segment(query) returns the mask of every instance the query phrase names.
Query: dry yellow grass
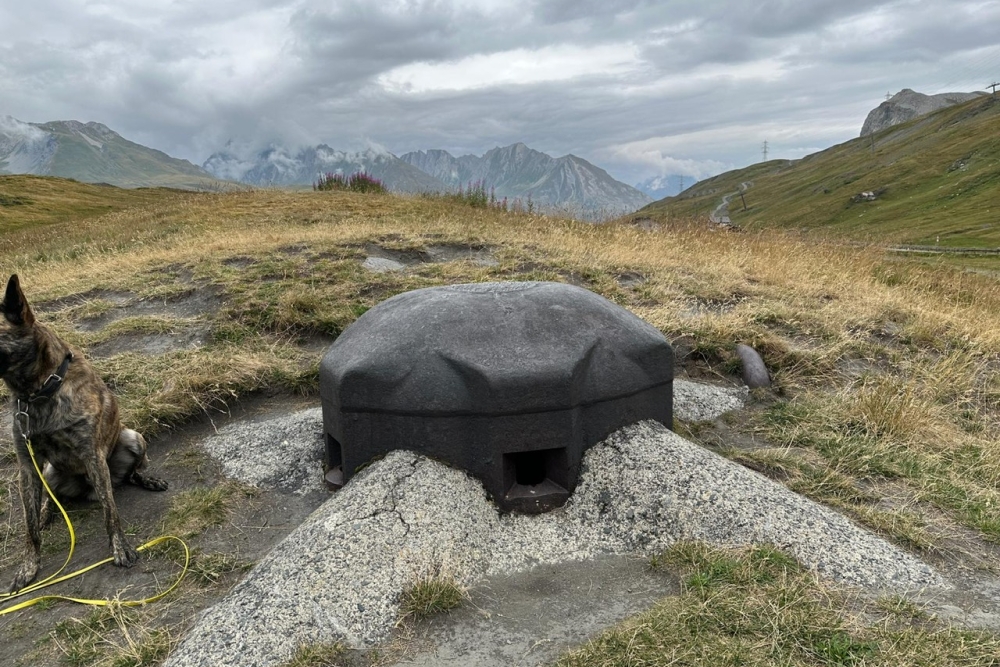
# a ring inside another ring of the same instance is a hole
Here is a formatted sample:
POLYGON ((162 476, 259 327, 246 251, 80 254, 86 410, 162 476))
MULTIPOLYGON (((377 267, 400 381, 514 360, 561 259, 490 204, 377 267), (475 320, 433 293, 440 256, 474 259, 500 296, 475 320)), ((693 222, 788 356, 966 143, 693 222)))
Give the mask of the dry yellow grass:
POLYGON ((1000 543, 1000 448, 996 445, 1000 394, 1000 284, 993 278, 939 265, 887 258, 880 250, 772 232, 724 234, 690 222, 650 231, 623 224, 599 225, 471 208, 430 197, 267 191, 179 195, 104 215, 15 230, 0 237, 0 273, 20 273, 29 298, 38 303, 84 294, 74 305, 43 315, 61 333, 86 348, 114 342, 124 336, 198 325, 209 331, 204 346, 161 354, 123 353, 100 360, 97 367, 121 397, 127 422, 148 432, 183 421, 207 407, 263 388, 314 392, 321 344, 327 343, 369 307, 407 289, 455 282, 538 279, 576 282, 626 307, 664 331, 690 366, 728 374, 738 369, 732 346, 742 341, 760 350, 775 378, 775 388, 741 427, 773 448, 730 455, 776 477, 796 490, 852 514, 856 519, 914 549, 934 549, 935 538, 927 529, 929 512, 970 528, 980 538, 1000 543), (191 291, 211 290, 218 298, 206 313, 120 319, 99 332, 79 327, 81 322, 113 312, 115 296, 168 301, 191 291), (374 274, 360 267, 371 246, 414 253, 435 245, 488 249, 498 264, 486 267, 467 261, 417 264, 403 273, 374 274), (886 485, 906 489, 906 503, 890 507, 876 506, 886 485))
MULTIPOLYGON (((995 373, 1000 345, 1000 284, 992 278, 950 268, 888 259, 878 250, 770 232, 724 234, 690 222, 651 232, 623 224, 600 225, 475 209, 431 198, 265 190, 164 197, 162 201, 99 216, 15 231, 0 239, 0 271, 21 274, 31 299, 45 301, 96 290, 165 299, 193 285, 212 285, 221 295, 220 312, 202 316, 212 331, 211 345, 154 357, 124 353, 102 363, 102 371, 123 395, 127 417, 147 430, 183 419, 210 404, 268 386, 309 391, 315 387, 317 354, 294 344, 304 336, 319 333, 331 339, 364 310, 397 291, 447 282, 510 279, 551 279, 577 282, 631 309, 710 366, 733 371, 732 345, 743 341, 762 351, 784 399, 758 420, 758 432, 780 445, 806 445, 821 454, 828 468, 851 477, 899 476, 909 481, 920 496, 994 539, 1000 538, 1000 456, 995 441, 1000 384, 995 373), (487 268, 469 263, 425 264, 403 274, 371 274, 360 268, 367 243, 404 251, 449 244, 490 249, 500 264, 487 268)), ((159 320, 121 321, 101 334, 76 331, 72 322, 109 306, 96 297, 79 307, 56 315, 53 322, 67 336, 86 347, 123 333, 171 326, 159 320)))

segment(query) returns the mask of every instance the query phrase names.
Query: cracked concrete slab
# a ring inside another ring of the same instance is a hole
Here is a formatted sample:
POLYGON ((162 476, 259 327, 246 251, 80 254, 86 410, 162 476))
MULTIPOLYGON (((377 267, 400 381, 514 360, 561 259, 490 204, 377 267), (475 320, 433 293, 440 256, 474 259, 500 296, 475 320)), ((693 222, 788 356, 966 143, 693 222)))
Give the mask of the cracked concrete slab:
POLYGON ((464 473, 408 451, 397 451, 372 464, 323 505, 244 578, 223 601, 206 611, 167 663, 167 667, 203 667, 225 664, 235 667, 272 667, 288 660, 300 644, 340 641, 354 647, 369 647, 387 638, 397 618, 400 593, 421 577, 447 574, 466 586, 487 577, 522 571, 537 565, 589 560, 614 554, 650 555, 680 540, 695 539, 722 545, 775 544, 827 579, 874 589, 906 590, 947 584, 928 565, 860 528, 833 511, 797 495, 777 483, 688 442, 655 422, 645 422, 620 430, 586 453, 579 486, 565 507, 541 516, 499 515, 478 482, 464 473))

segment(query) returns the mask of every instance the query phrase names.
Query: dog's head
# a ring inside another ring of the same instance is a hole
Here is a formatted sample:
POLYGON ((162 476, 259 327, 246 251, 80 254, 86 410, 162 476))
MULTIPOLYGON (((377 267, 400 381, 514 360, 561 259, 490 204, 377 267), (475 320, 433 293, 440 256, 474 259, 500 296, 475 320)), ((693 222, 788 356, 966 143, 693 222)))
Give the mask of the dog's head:
POLYGON ((18 343, 31 335, 31 328, 34 324, 35 318, 21 288, 17 274, 11 276, 8 282, 3 300, 0 304, 0 312, 4 316, 0 323, 0 377, 6 373, 10 365, 11 355, 16 353, 18 343))

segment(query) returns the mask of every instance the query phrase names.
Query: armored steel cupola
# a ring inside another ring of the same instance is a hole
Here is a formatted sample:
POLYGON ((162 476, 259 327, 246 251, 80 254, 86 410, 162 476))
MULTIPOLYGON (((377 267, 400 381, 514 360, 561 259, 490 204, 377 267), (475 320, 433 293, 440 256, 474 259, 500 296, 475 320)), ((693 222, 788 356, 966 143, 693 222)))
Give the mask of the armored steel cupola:
POLYGON ((461 468, 480 479, 500 509, 537 513, 563 504, 576 486, 583 452, 619 427, 650 418, 672 425, 673 351, 658 329, 597 294, 575 286, 548 282, 493 282, 429 288, 402 293, 375 306, 344 331, 321 361, 320 380, 329 482, 342 486, 362 465, 394 449, 409 449, 461 468))

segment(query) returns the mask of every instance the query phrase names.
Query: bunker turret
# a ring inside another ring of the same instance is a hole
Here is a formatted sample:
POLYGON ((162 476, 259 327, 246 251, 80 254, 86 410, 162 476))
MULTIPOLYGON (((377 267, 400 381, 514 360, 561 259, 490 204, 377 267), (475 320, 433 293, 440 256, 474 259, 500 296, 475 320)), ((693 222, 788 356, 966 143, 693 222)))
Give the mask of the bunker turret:
POLYGON ((620 427, 648 418, 672 425, 673 351, 659 330, 597 294, 575 286, 548 282, 493 282, 429 288, 402 293, 375 306, 344 331, 322 359, 320 375, 328 482, 337 487, 347 482, 360 467, 394 449, 409 449, 458 467, 479 478, 500 509, 538 513, 562 505, 575 488, 584 451, 620 427))

